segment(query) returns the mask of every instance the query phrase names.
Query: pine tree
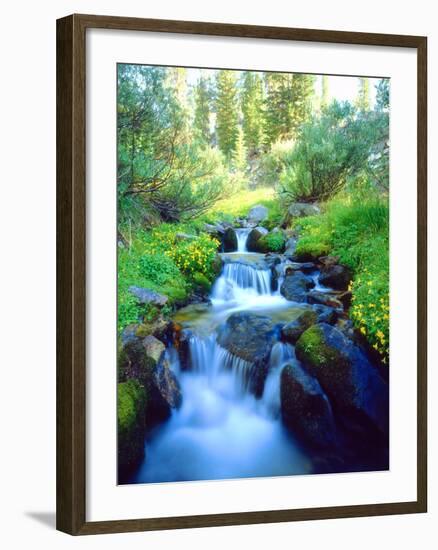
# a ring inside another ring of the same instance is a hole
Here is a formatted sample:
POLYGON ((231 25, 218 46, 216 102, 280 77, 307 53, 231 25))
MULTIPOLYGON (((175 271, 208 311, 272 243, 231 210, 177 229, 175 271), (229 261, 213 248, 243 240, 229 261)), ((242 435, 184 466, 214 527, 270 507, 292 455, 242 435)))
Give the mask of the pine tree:
POLYGON ((237 88, 235 72, 228 70, 220 70, 217 75, 216 118, 216 129, 219 148, 228 160, 231 160, 234 151, 235 151, 238 134, 238 124, 239 120, 237 88))
POLYGON ((363 77, 359 79, 359 90, 356 102, 357 107, 361 112, 365 112, 370 110, 370 92, 369 79, 363 77))
POLYGON ((244 133, 241 127, 239 125, 238 131, 238 135, 236 143, 236 147, 233 156, 233 165, 236 170, 240 171, 244 171, 246 164, 246 159, 247 151, 245 145, 244 137, 244 133))
POLYGON ((329 104, 330 101, 329 96, 330 94, 329 89, 329 85, 328 76, 323 74, 322 79, 321 101, 321 110, 323 110, 327 108, 329 104))
POLYGON ((244 74, 241 102, 243 118, 242 124, 243 128, 245 147, 251 152, 257 150, 262 143, 263 139, 263 83, 260 75, 254 72, 248 71, 244 74))
POLYGON ((195 102, 194 125, 201 139, 208 143, 210 142, 210 95, 208 81, 205 77, 201 76, 196 86, 195 93, 195 102))
POLYGON ((314 94, 314 84, 315 78, 313 75, 303 74, 294 74, 292 81, 292 105, 290 125, 291 129, 290 133, 292 138, 297 136, 302 125, 305 122, 310 118, 312 111, 312 102, 314 94))
POLYGON ((389 109, 389 92, 390 94, 389 85, 389 79, 385 78, 381 79, 376 87, 376 106, 379 111, 381 111, 389 109))
POLYGON ((279 73, 268 73, 265 78, 267 91, 265 105, 265 125, 266 143, 271 144, 280 139, 284 140, 296 137, 302 124, 310 117, 312 106, 312 102, 314 91, 314 78, 312 75, 279 73))

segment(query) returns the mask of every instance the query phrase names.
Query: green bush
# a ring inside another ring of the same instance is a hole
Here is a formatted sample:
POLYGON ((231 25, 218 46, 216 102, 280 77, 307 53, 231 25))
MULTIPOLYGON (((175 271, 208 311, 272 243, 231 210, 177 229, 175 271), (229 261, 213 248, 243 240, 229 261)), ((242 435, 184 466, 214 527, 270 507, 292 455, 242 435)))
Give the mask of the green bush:
MULTIPOLYGON (((378 146, 384 135, 384 131, 388 126, 387 116, 377 113, 364 114, 358 115, 353 107, 348 103, 340 104, 334 101, 331 106, 325 110, 320 118, 315 118, 303 126, 300 138, 293 150, 285 159, 285 165, 280 178, 280 193, 288 201, 310 202, 327 200, 343 189, 351 178, 356 178, 359 174, 371 172, 371 153, 377 152, 378 146)), ((384 177, 381 170, 378 178, 384 177)), ((377 171, 373 170, 377 176, 377 171)))
POLYGON ((278 231, 279 232, 269 233, 261 237, 257 243, 257 246, 261 252, 267 253, 268 252, 275 252, 279 253, 284 251, 285 245, 285 238, 282 232, 278 231))
POLYGON ((315 256, 330 254, 338 256, 341 263, 351 268, 354 275, 350 289, 353 295, 350 315, 356 327, 380 355, 383 362, 387 363, 389 346, 389 204, 385 197, 368 197, 345 195, 327 203, 322 214, 299 220, 300 232, 296 253, 302 256, 309 254, 315 256))

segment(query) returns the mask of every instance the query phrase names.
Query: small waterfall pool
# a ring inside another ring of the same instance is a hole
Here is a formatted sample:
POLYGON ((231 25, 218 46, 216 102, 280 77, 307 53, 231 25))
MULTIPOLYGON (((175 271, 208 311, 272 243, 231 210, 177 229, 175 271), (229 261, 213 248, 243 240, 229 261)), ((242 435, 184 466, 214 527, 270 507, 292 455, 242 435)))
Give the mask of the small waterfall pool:
POLYGON ((192 331, 189 346, 190 370, 181 371, 175 350, 169 349, 168 356, 181 384, 183 399, 182 407, 173 413, 170 419, 147 436, 145 460, 131 480, 136 483, 205 480, 312 473, 311 461, 283 425, 280 418, 280 373, 285 363, 296 361, 293 346, 279 342, 273 345, 269 361, 270 367, 261 398, 257 399, 247 390, 254 365, 231 354, 217 343, 217 328, 234 311, 255 311, 272 317, 283 312, 290 319, 299 306, 287 301, 277 292, 271 291, 271 272, 259 260, 264 256, 245 253, 248 230, 237 230, 239 248, 238 255, 229 254, 222 271, 211 292, 211 305, 181 311, 177 320, 192 331))

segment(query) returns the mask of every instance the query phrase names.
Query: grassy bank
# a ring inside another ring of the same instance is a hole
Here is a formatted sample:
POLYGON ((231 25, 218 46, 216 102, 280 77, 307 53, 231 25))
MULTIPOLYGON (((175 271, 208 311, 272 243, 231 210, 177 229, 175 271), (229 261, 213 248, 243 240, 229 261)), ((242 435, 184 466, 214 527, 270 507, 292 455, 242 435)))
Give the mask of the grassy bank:
POLYGON ((388 361, 389 341, 389 208, 387 200, 381 197, 368 198, 361 196, 343 195, 324 204, 322 214, 301 219, 294 225, 301 231, 297 247, 297 254, 319 256, 329 254, 339 256, 340 262, 350 267, 354 275, 350 288, 353 295, 352 306, 350 314, 355 326, 380 355, 384 363, 388 361))
POLYGON ((193 290, 208 291, 217 271, 216 252, 219 244, 217 240, 200 231, 202 224, 194 223, 191 224, 162 224, 153 229, 136 231, 133 240, 119 250, 118 259, 118 325, 120 330, 131 323, 138 322, 139 318, 153 319, 158 313, 154 307, 141 305, 129 291, 130 285, 144 287, 166 295, 169 299, 167 310, 178 304, 182 304, 193 290))

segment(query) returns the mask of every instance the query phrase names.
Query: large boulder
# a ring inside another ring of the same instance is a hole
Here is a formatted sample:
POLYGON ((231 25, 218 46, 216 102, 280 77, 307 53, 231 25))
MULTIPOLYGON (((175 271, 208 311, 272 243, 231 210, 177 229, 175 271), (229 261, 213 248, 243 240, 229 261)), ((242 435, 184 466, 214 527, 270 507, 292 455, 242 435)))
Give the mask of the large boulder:
POLYGON ((343 305, 341 301, 334 295, 328 292, 323 292, 312 290, 307 296, 308 303, 313 304, 318 304, 330 307, 339 310, 343 310, 343 305))
POLYGON ((280 288, 280 292, 287 300, 297 302, 306 302, 309 289, 313 288, 316 284, 312 281, 313 280, 298 271, 285 276, 280 288))
POLYGON ((339 330, 325 323, 321 323, 311 327, 303 333, 296 344, 296 355, 311 375, 315 376, 330 399, 335 409, 341 416, 348 429, 362 437, 374 430, 384 437, 388 436, 389 420, 389 399, 388 386, 360 349, 339 330))
POLYGON ((315 215, 319 214, 320 210, 318 206, 314 204, 298 202, 296 202, 289 205, 284 221, 284 225, 289 225, 293 220, 297 218, 315 215))
POLYGON ((319 278, 320 284, 330 287, 336 290, 346 290, 348 287, 352 278, 351 272, 348 267, 341 265, 333 265, 331 266, 324 266, 321 271, 319 278))
POLYGON ((264 227, 258 226, 251 230, 248 235, 246 245, 248 252, 259 252, 259 249, 257 245, 258 241, 265 235, 268 234, 268 230, 264 227))
POLYGON ((264 384, 269 368, 269 358, 272 347, 275 341, 274 327, 270 319, 267 317, 246 312, 239 312, 231 315, 223 325, 219 328, 217 340, 218 344, 227 350, 233 355, 253 365, 251 380, 249 382, 249 390, 253 392, 256 396, 262 396, 264 384))
POLYGON ((153 305, 158 307, 162 307, 166 305, 168 301, 168 297, 164 295, 150 289, 141 287, 133 286, 129 286, 129 292, 136 297, 138 301, 142 304, 153 305))
POLYGON ((182 396, 178 381, 171 369, 165 353, 165 345, 151 334, 143 338, 136 337, 130 339, 120 346, 118 361, 118 374, 120 383, 133 380, 139 383, 145 390, 148 403, 146 414, 146 421, 148 428, 168 418, 172 409, 180 407, 182 396))
POLYGON ((316 323, 318 318, 318 314, 314 311, 309 309, 305 309, 292 321, 283 326, 281 330, 281 334, 283 339, 291 344, 295 344, 298 339, 304 331, 312 325, 316 323))
POLYGON ((248 221, 251 223, 258 223, 266 219, 267 218, 269 213, 268 208, 262 205, 257 205, 253 207, 249 210, 248 217, 248 221))
POLYGON ((118 451, 118 463, 119 481, 143 460, 145 447, 144 442, 146 425, 145 424, 145 412, 147 404, 146 392, 143 386, 137 380, 130 380, 118 384, 117 389, 117 407, 118 451))
POLYGON ((224 232, 222 239, 222 243, 223 251, 226 252, 233 252, 237 250, 238 246, 237 236, 235 231, 232 227, 228 227, 224 232))
POLYGON ((317 380, 306 372, 298 363, 294 362, 285 366, 281 372, 280 391, 281 413, 284 424, 306 444, 314 448, 324 449, 336 446, 337 439, 335 424, 328 399, 317 380))

